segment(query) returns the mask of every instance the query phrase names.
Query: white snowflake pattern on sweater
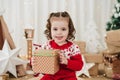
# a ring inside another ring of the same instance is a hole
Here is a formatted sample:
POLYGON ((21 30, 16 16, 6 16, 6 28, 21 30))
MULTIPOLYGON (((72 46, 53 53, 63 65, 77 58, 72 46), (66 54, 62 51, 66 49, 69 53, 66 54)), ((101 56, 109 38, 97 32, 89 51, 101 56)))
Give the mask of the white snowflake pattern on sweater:
MULTIPOLYGON (((61 54, 62 52, 68 60, 71 56, 73 56, 79 54, 80 54, 80 50, 78 46, 79 45, 77 45, 73 43, 68 49, 65 49, 61 50, 61 54)), ((39 49, 53 49, 49 43, 49 41, 41 45, 35 44, 34 45, 34 50, 39 49)))

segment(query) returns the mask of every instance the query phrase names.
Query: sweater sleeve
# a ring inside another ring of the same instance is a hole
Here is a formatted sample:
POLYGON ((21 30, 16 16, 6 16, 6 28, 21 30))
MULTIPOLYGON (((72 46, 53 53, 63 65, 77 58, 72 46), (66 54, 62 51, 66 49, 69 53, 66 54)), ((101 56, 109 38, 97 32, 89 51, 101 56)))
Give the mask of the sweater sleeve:
POLYGON ((78 55, 75 55, 69 58, 71 59, 68 59, 68 63, 67 68, 72 69, 70 70, 78 71, 82 69, 83 65, 83 63, 82 58, 80 54, 76 54, 78 55))
POLYGON ((73 44, 73 46, 71 48, 71 55, 69 59, 68 58, 68 63, 67 68, 72 69, 70 70, 78 71, 82 69, 83 65, 83 63, 80 50, 78 46, 79 45, 73 44))

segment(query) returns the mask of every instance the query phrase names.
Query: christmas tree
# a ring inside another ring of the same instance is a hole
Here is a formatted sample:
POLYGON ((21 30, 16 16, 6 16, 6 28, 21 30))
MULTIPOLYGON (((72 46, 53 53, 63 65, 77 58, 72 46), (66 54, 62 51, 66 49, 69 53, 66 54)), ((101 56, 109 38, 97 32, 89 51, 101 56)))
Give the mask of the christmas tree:
POLYGON ((83 37, 85 42, 86 42, 86 51, 89 53, 94 53, 92 54, 99 53, 101 51, 105 50, 105 47, 102 41, 104 41, 101 39, 103 39, 100 35, 99 30, 98 32, 98 27, 95 22, 96 21, 90 20, 86 27, 86 29, 83 37))
POLYGON ((107 28, 106 29, 107 31, 120 29, 120 0, 117 0, 117 2, 114 7, 113 14, 111 17, 111 19, 108 23, 107 21, 107 28))

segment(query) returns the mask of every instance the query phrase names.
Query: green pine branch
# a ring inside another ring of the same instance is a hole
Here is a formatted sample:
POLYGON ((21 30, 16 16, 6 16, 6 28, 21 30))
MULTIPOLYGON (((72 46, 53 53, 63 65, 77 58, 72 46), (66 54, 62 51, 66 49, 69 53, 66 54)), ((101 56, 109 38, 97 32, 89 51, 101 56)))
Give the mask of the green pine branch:
POLYGON ((111 20, 106 23, 107 28, 106 26, 106 31, 115 30, 120 29, 120 5, 119 8, 118 6, 115 5, 118 5, 119 4, 119 6, 120 4, 120 0, 117 0, 118 3, 116 4, 115 4, 114 8, 115 10, 115 11, 111 17, 111 20))

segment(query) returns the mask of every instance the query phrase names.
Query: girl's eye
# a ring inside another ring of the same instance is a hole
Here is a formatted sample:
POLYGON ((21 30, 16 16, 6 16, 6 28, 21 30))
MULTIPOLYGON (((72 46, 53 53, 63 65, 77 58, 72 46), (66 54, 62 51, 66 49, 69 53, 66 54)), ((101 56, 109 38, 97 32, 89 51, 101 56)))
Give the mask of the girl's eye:
POLYGON ((63 28, 62 31, 65 31, 67 29, 63 28))
POLYGON ((57 31, 57 28, 52 29, 55 31, 57 31))

